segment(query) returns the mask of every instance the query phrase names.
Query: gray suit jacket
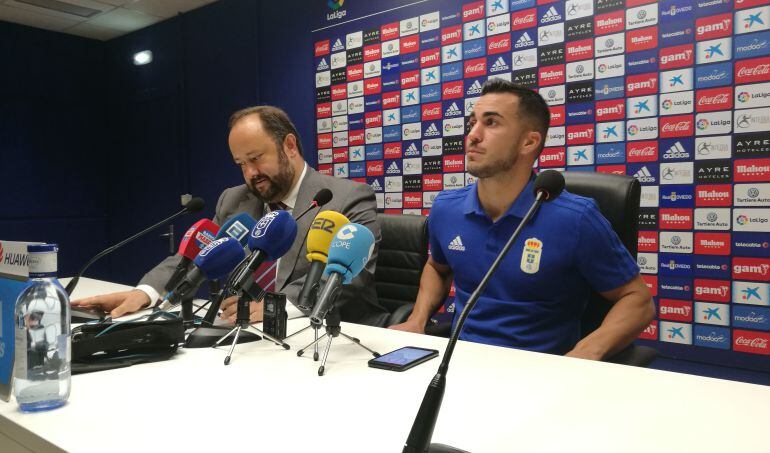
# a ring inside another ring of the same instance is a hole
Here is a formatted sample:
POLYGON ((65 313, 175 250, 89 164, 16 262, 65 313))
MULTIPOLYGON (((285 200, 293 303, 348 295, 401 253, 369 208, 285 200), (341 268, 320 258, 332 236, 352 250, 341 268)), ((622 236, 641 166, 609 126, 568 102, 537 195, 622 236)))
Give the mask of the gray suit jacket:
MULTIPOLYGON (((367 185, 323 175, 308 166, 306 175, 301 184, 293 212, 295 216, 307 209, 316 193, 324 187, 332 191, 333 199, 323 207, 313 209, 299 220, 297 237, 289 251, 281 258, 276 277, 276 290, 286 294, 289 301, 296 302, 310 264, 306 258, 306 237, 315 216, 322 210, 332 210, 342 213, 351 221, 368 227, 374 235, 378 246, 381 236, 380 228, 376 218, 376 202, 373 190, 367 185)), ((377 301, 374 276, 378 247, 376 247, 363 272, 341 291, 336 304, 344 321, 383 327, 389 314, 377 301)), ((251 193, 245 184, 224 190, 218 201, 213 221, 221 225, 234 215, 245 212, 258 220, 265 213, 265 205, 251 193)), ((167 258, 146 274, 139 283, 151 286, 163 294, 165 285, 179 262, 181 256, 175 255, 167 258)))

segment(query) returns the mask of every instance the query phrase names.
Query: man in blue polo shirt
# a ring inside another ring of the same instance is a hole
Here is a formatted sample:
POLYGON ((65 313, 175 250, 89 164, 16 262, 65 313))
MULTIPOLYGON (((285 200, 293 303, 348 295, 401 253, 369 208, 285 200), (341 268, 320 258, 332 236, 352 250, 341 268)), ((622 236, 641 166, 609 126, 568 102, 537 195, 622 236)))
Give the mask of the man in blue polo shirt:
MULTIPOLYGON (((650 323, 655 311, 649 291, 640 276, 638 266, 592 200, 565 192, 554 201, 543 205, 523 230, 468 317, 460 338, 477 342, 598 360, 622 350, 650 323), (580 319, 592 288, 614 304, 601 326, 587 337, 580 339, 580 319)), ((456 292, 456 308, 459 313, 533 202, 533 166, 543 147, 550 119, 547 103, 536 92, 499 79, 486 82, 471 115, 466 143, 467 171, 477 178, 477 182, 462 189, 443 192, 436 198, 429 217, 431 255, 424 269, 414 310, 407 321, 392 328, 422 333, 429 318, 443 302, 454 279, 456 292)))

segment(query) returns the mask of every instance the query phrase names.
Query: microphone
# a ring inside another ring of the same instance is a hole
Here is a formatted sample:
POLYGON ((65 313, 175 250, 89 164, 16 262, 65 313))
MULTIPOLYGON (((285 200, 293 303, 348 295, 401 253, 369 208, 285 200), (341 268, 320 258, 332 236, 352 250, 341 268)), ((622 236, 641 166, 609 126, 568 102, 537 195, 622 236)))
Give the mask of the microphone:
POLYGON ((215 240, 220 229, 218 225, 209 219, 201 219, 190 227, 184 235, 179 245, 178 254, 182 257, 174 272, 164 287, 167 292, 177 286, 188 270, 189 265, 202 249, 215 240))
POLYGON ((328 254, 333 238, 342 226, 350 222, 345 216, 335 211, 322 211, 315 218, 309 230, 307 240, 307 259, 311 264, 304 283, 298 297, 297 307, 301 310, 311 310, 315 304, 320 280, 327 262, 328 254))
POLYGON ((240 242, 242 246, 247 247, 249 233, 256 224, 256 220, 244 211, 230 218, 225 224, 223 224, 215 238, 218 239, 225 237, 231 237, 240 242))
POLYGON ((293 220, 298 220, 301 218, 311 210, 317 207, 320 207, 328 203, 333 197, 331 190, 325 188, 318 191, 314 197, 312 201, 310 206, 293 220))
POLYGON ((297 231, 297 223, 287 211, 279 210, 268 213, 257 222, 248 237, 248 246, 252 253, 237 265, 240 270, 228 287, 237 292, 253 284, 253 274, 263 262, 275 260, 286 254, 291 247, 296 237, 297 231))
POLYGON ((66 286, 66 291, 68 295, 72 294, 82 274, 96 261, 117 249, 130 242, 167 223, 168 223, 181 216, 188 213, 193 213, 201 211, 205 205, 204 200, 199 197, 195 197, 188 202, 182 210, 136 234, 104 250, 95 256, 85 264, 66 286))
POLYGON ((427 389, 404 447, 401 453, 418 453, 429 452, 433 453, 456 452, 463 451, 441 444, 430 444, 446 386, 446 376, 453 351, 464 323, 494 273, 522 230, 542 203, 557 198, 564 188, 565 182, 562 174, 554 170, 547 170, 538 174, 534 183, 535 201, 507 242, 475 290, 471 295, 461 313, 449 339, 442 361, 436 374, 431 381, 427 389))
POLYGON ((329 249, 328 260, 324 273, 328 278, 310 315, 311 323, 315 326, 320 326, 327 313, 332 307, 342 285, 348 284, 363 270, 373 251, 375 243, 374 235, 367 227, 356 223, 348 223, 340 228, 333 240, 329 249))
POLYGON ((165 296, 162 303, 172 305, 178 304, 194 291, 206 280, 213 280, 218 279, 226 275, 243 259, 245 254, 239 242, 232 238, 228 237, 215 240, 203 249, 193 260, 193 267, 179 284, 165 296))

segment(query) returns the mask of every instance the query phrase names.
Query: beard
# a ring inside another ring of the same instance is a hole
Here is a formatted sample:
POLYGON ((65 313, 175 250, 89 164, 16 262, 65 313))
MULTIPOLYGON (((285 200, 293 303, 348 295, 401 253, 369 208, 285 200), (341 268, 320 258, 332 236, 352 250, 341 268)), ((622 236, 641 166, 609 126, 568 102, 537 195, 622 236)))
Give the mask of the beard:
POLYGON ((272 203, 280 201, 291 189, 295 174, 295 170, 291 165, 284 151, 282 149, 279 153, 279 169, 277 174, 272 176, 263 175, 250 179, 247 185, 251 193, 263 202, 268 203, 272 203), (267 181, 267 186, 261 190, 257 188, 257 182, 267 181))
MULTIPOLYGON (((473 176, 477 178, 488 178, 497 175, 497 174, 507 172, 513 168, 517 161, 518 156, 518 152, 512 148, 507 152, 496 158, 483 163, 467 161, 467 165, 466 170, 473 176)), ((488 153, 482 156, 487 157, 488 153)))

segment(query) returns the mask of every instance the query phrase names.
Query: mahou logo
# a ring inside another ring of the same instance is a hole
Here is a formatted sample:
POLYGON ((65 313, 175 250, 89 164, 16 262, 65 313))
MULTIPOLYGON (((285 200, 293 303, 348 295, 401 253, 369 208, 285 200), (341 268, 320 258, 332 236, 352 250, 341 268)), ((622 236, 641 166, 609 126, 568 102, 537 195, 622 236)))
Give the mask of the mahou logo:
POLYGON ((770 56, 746 60, 739 60, 735 62, 735 81, 737 84, 741 84, 757 82, 770 81, 770 56))
POLYGON ((696 254, 716 255, 729 256, 731 246, 729 233, 707 233, 697 232, 695 235, 695 239, 694 250, 696 254))
POLYGON ((718 185, 700 185, 696 187, 696 206, 701 207, 716 207, 731 206, 732 202, 732 186, 728 184, 722 184, 718 185))
POLYGON ((770 355, 770 333, 757 332, 735 329, 733 332, 734 343, 732 348, 736 351, 757 354, 770 355))
POLYGON ((539 82, 541 86, 544 86, 557 84, 561 84, 565 83, 565 69, 564 65, 554 65, 540 68, 539 73, 539 82))
POLYGON ((722 110, 728 110, 733 108, 733 90, 729 87, 721 87, 723 88, 706 89, 697 91, 696 110, 698 112, 704 112, 722 110))
POLYGON ((594 27, 596 35, 601 35, 618 32, 623 30, 625 25, 625 10, 620 10, 615 12, 595 16, 595 20, 594 27))
POLYGON ((658 252, 658 233, 654 231, 638 231, 638 252, 658 252))
POLYGON ((593 43, 594 45, 593 39, 585 39, 578 41, 570 42, 566 43, 566 61, 568 62, 584 60, 593 57, 594 53, 593 43))
POLYGON ((670 230, 691 230, 693 226, 693 213, 691 209, 683 209, 661 208, 659 213, 660 217, 660 228, 670 230))

